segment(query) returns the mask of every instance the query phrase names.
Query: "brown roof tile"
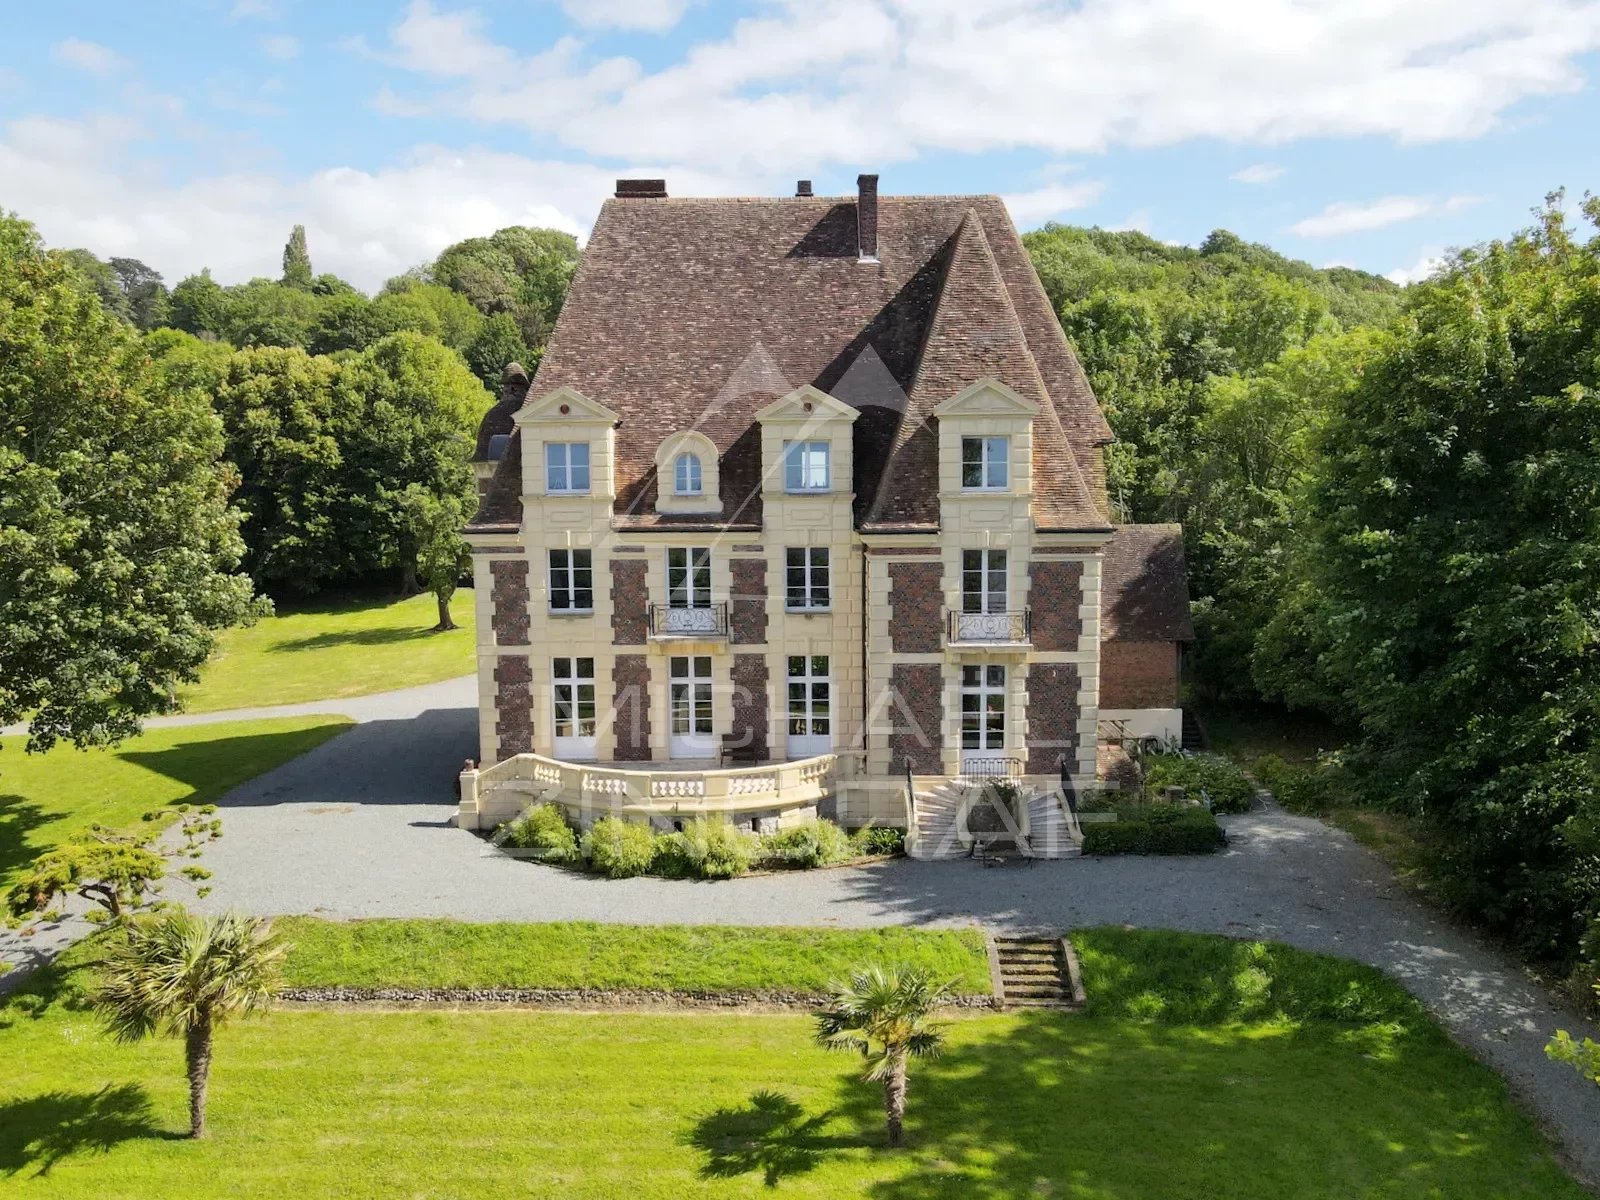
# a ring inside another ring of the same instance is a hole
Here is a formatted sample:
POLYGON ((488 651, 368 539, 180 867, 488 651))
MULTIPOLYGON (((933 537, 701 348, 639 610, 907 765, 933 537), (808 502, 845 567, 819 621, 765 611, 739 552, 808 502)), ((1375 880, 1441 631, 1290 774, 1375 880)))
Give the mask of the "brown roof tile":
POLYGON ((1103 637, 1111 640, 1192 642, 1194 638, 1188 592, 1188 578, 1181 526, 1176 524, 1118 525, 1103 552, 1101 613, 1103 637))
MULTIPOLYGON (((622 414, 616 434, 617 514, 623 524, 653 516, 655 451, 666 434, 693 427, 711 438, 720 452, 724 522, 760 522, 760 439, 753 413, 795 387, 811 383, 861 411, 854 427, 858 518, 878 507, 879 481, 891 451, 919 464, 934 425, 902 418, 929 348, 946 394, 936 396, 931 372, 915 402, 923 413, 985 374, 998 374, 1044 409, 1036 425, 1038 517, 1044 528, 1102 527, 1078 468, 1110 434, 999 197, 881 197, 876 262, 858 261, 855 198, 707 199, 613 199, 604 204, 538 373, 538 395, 564 385, 622 414), (936 311, 948 308, 946 347, 930 344, 936 311)), ((883 513, 911 512, 917 521, 936 521, 936 481, 920 470, 896 472, 895 498, 882 500, 883 513)), ((488 519, 495 492, 492 488, 479 519, 488 519)))

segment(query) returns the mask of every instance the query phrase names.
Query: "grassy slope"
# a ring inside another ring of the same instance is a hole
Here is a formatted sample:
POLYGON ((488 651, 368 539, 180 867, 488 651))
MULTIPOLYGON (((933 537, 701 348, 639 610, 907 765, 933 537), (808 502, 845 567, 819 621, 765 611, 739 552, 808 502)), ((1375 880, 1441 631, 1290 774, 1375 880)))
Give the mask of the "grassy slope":
POLYGON ((185 1124, 181 1049, 174 1041, 116 1046, 49 973, 0 1012, 0 1167, 17 1197, 392 1196, 634 1198, 776 1194, 795 1197, 1165 1197, 1279 1200, 1430 1197, 1577 1200, 1584 1194, 1555 1166, 1539 1134, 1511 1108, 1502 1082, 1444 1037, 1403 993, 1375 973, 1313 956, 1190 935, 1095 930, 1081 936, 1093 1010, 1085 1015, 978 1016, 954 1021, 945 1055, 913 1066, 906 1152, 884 1152, 878 1089, 859 1081, 860 1060, 816 1048, 805 1017, 587 1015, 506 1011, 404 1013, 284 1011, 224 1031, 213 1075, 210 1141, 193 1145, 174 1136, 185 1124))
POLYGON ((462 589, 452 600, 452 613, 460 628, 443 634, 430 631, 437 618, 436 599, 429 593, 403 600, 363 600, 281 607, 281 614, 224 635, 218 656, 204 670, 200 684, 181 693, 187 711, 202 712, 364 695, 432 682, 470 673, 475 669, 473 592, 462 589))
POLYGON ((154 729, 111 750, 79 751, 63 745, 41 756, 24 753, 25 736, 0 737, 0 889, 10 884, 18 870, 40 851, 97 822, 113 828, 151 828, 140 821, 144 813, 175 803, 204 804, 215 800, 231 788, 322 743, 348 726, 346 718, 322 716, 154 729))
POLYGON ((984 939, 977 931, 921 931, 896 928, 857 930, 602 925, 580 922, 537 924, 471 924, 440 920, 377 920, 343 923, 291 917, 276 924, 296 946, 287 963, 286 980, 295 985, 458 987, 483 986, 610 988, 630 987, 687 990, 787 989, 820 992, 859 962, 902 962, 929 967, 940 977, 956 979, 961 992, 988 994, 990 988, 984 939))

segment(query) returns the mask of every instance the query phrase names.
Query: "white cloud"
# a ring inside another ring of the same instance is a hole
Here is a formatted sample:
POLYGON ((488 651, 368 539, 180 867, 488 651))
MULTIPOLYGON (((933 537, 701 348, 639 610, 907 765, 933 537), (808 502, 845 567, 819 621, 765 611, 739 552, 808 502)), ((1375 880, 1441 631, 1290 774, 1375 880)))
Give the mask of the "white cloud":
POLYGON ((678 25, 691 0, 563 0, 562 7, 567 15, 581 25, 596 28, 612 28, 661 33, 678 25))
POLYGON ((97 74, 105 74, 117 68, 123 61, 121 56, 104 45, 76 38, 68 38, 56 44, 52 50, 53 57, 59 62, 77 69, 97 74))
POLYGON ((1007 194, 1003 198, 1014 222, 1021 228, 1033 227, 1071 210, 1082 208, 1096 202, 1103 189, 1103 184, 1097 180, 1071 184, 1050 184, 1027 192, 1007 194))
POLYGON ((1439 202, 1429 197, 1394 195, 1367 202, 1338 202, 1330 204, 1319 214, 1304 218, 1289 227, 1289 232, 1302 237, 1328 237, 1369 231, 1431 215, 1455 212, 1478 202, 1480 198, 1468 195, 1453 195, 1439 202))
POLYGON ((776 180, 712 176, 680 163, 642 162, 616 169, 473 149, 418 146, 402 162, 373 171, 337 166, 290 178, 250 169, 221 172, 175 184, 140 163, 136 145, 146 132, 134 118, 106 113, 80 121, 32 116, 0 126, 0 178, 7 180, 5 204, 33 222, 51 246, 87 246, 103 257, 115 254, 136 256, 162 272, 171 283, 208 265, 222 283, 278 273, 280 249, 293 223, 306 224, 315 268, 333 272, 370 291, 455 241, 515 224, 547 225, 582 236, 618 176, 668 176, 693 194, 742 194, 776 188, 776 180))
POLYGON ((1120 221, 1104 226, 1108 230, 1113 232, 1134 231, 1149 235, 1153 221, 1153 210, 1147 206, 1130 213, 1120 221))
POLYGON ((1423 249, 1416 261, 1410 267, 1400 267, 1385 273, 1386 277, 1395 283, 1403 286, 1423 280, 1428 278, 1445 265, 1446 260, 1438 247, 1423 249))
POLYGON ((1091 0, 1065 7, 1048 0, 778 0, 662 68, 648 70, 634 59, 597 57, 575 40, 517 48, 492 41, 477 13, 415 0, 382 55, 419 73, 424 94, 402 97, 427 111, 516 124, 591 156, 662 159, 787 174, 801 164, 885 165, 927 153, 1030 149, 1058 155, 1171 144, 1198 137, 1275 145, 1307 137, 1381 136, 1404 142, 1473 138, 1487 131, 1519 100, 1581 88, 1580 55, 1600 46, 1600 3, 1587 0, 1415 0, 1354 15, 1344 6, 1265 0, 1246 5, 1195 6, 1190 0, 1091 0))
POLYGON ((1249 166, 1233 173, 1229 178, 1234 181, 1251 185, 1260 185, 1269 183, 1279 178, 1285 173, 1285 169, 1280 166, 1262 163, 1249 166))
POLYGON ((299 40, 287 34, 266 35, 259 39, 260 48, 267 57, 281 61, 286 61, 295 58, 300 52, 299 40))

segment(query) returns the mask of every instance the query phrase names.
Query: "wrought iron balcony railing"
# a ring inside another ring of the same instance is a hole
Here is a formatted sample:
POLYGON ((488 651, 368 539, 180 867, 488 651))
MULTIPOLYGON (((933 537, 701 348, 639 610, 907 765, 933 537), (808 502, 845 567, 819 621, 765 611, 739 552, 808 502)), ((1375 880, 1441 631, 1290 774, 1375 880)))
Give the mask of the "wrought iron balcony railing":
POLYGON ((712 640, 726 638, 728 634, 728 607, 725 602, 699 607, 682 607, 658 604, 650 606, 649 621, 649 636, 654 639, 712 640))
POLYGON ((1031 643, 1031 609, 994 613, 952 612, 948 614, 947 640, 950 644, 995 645, 999 644, 1026 645, 1031 643))

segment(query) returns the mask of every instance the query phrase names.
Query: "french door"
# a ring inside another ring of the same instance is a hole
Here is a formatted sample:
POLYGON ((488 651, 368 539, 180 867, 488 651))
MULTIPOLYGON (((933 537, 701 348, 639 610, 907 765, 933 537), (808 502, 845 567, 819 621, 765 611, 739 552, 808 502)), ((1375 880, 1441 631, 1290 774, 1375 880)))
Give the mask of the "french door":
POLYGON ((596 699, 593 658, 560 657, 552 660, 553 696, 553 753, 556 758, 572 761, 591 761, 597 758, 596 699))
POLYGON ((1003 757, 1005 753, 1006 697, 1006 667, 1001 664, 971 664, 961 666, 961 770, 966 773, 979 760, 991 760, 1003 757))
POLYGON ((803 758, 830 753, 833 748, 831 709, 831 683, 828 656, 789 656, 788 661, 787 690, 787 754, 790 759, 803 758))
POLYGON ((712 759, 717 757, 718 751, 713 733, 712 698, 712 661, 710 656, 673 656, 669 664, 669 758, 674 759, 712 759))

